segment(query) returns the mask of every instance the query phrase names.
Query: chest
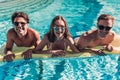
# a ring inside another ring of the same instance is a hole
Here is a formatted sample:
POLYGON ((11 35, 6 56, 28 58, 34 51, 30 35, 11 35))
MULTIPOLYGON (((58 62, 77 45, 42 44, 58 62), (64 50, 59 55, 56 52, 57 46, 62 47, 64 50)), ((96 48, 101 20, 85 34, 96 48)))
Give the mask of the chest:
POLYGON ((18 38, 14 39, 15 44, 18 46, 20 46, 29 47, 33 45, 35 40, 33 39, 35 38, 29 37, 25 38, 18 38))
POLYGON ((108 39, 100 39, 98 40, 94 40, 89 42, 87 46, 89 48, 95 47, 98 46, 103 46, 109 44, 111 41, 108 39))
POLYGON ((55 41, 54 43, 50 43, 49 49, 56 50, 65 50, 67 46, 65 42, 66 41, 55 41))

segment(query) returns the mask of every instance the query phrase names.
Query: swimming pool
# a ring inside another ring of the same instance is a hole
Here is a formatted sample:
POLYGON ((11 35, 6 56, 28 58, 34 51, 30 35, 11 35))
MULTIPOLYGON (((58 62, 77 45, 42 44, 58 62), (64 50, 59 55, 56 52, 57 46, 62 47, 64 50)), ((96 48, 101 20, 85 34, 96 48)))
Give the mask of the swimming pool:
MULTIPOLYGON (((68 23, 69 29, 73 37, 78 36, 84 32, 89 30, 92 29, 96 29, 95 24, 96 26, 96 21, 98 16, 103 13, 107 13, 113 15, 115 18, 115 22, 113 30, 118 34, 120 34, 120 29, 119 25, 120 25, 119 21, 120 21, 119 15, 120 7, 120 1, 106 0, 105 1, 101 0, 34 0, 5 0, 1 0, 0 3, 0 34, 0 46, 4 43, 6 42, 6 34, 9 29, 13 27, 13 26, 10 19, 11 16, 14 11, 22 11, 27 12, 30 18, 30 27, 36 29, 40 34, 42 39, 44 34, 48 31, 50 23, 54 16, 58 15, 62 15, 67 21, 68 23)), ((12 62, 6 63, 0 62, 0 80, 119 80, 120 78, 120 55, 108 55, 104 56, 98 56, 87 58, 59 58, 39 59, 23 60, 19 60, 12 62)))

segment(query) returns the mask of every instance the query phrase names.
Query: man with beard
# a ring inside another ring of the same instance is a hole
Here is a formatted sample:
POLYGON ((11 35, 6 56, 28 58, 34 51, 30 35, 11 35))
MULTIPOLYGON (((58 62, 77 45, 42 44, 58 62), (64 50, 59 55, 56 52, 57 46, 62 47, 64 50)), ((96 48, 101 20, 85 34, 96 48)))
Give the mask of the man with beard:
POLYGON ((98 20, 97 25, 97 30, 91 30, 87 32, 86 32, 80 36, 79 40, 78 41, 76 47, 77 45, 77 47, 80 51, 84 51, 85 49, 85 51, 89 50, 91 51, 100 54, 98 53, 103 53, 103 50, 112 51, 114 49, 112 45, 110 44, 114 39, 115 35, 113 31, 110 30, 112 29, 114 22, 114 17, 110 16, 112 15, 107 14, 103 14, 99 16, 97 22, 98 20), (95 49, 96 46, 103 46, 103 48, 101 49, 95 49))

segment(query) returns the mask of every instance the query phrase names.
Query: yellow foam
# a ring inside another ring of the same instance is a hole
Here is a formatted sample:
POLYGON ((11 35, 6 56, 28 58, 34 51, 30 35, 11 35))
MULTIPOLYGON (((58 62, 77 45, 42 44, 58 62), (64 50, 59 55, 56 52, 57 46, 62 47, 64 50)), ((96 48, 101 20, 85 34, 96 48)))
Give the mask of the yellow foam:
MULTIPOLYGON (((23 47, 18 47, 14 46, 13 50, 13 54, 14 52, 16 56, 15 60, 19 60, 18 59, 20 60, 24 58, 20 56, 22 55, 21 54, 25 51, 31 48, 23 47)), ((120 36, 116 35, 118 36, 115 36, 115 38, 113 42, 111 44, 116 47, 117 47, 117 51, 112 51, 111 53, 106 51, 105 51, 108 55, 108 53, 111 54, 120 54, 120 36)), ((79 52, 81 53, 71 54, 66 54, 65 58, 66 57, 89 57, 94 56, 97 54, 86 52, 79 52)), ((51 56, 51 54, 33 54, 32 57, 35 58, 50 58, 51 56)), ((4 51, 3 53, 4 49, 5 43, 0 49, 0 61, 2 61, 4 55, 4 51)), ((99 50, 101 47, 98 47, 99 50)))

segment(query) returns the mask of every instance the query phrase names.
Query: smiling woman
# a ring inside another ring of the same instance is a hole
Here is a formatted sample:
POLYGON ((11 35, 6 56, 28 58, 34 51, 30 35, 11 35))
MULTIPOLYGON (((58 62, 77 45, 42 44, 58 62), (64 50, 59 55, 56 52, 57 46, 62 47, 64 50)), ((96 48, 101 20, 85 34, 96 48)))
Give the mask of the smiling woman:
POLYGON ((69 32, 68 29, 67 23, 63 17, 61 16, 57 16, 55 17, 54 17, 51 23, 50 29, 48 33, 45 35, 43 39, 40 43, 36 48, 34 52, 37 53, 52 53, 52 56, 64 56, 67 51, 67 47, 69 46, 73 52, 79 52, 75 46, 74 47, 74 43, 72 37, 71 37, 69 32), (47 46, 48 47, 46 51, 43 51, 44 46, 47 46))

